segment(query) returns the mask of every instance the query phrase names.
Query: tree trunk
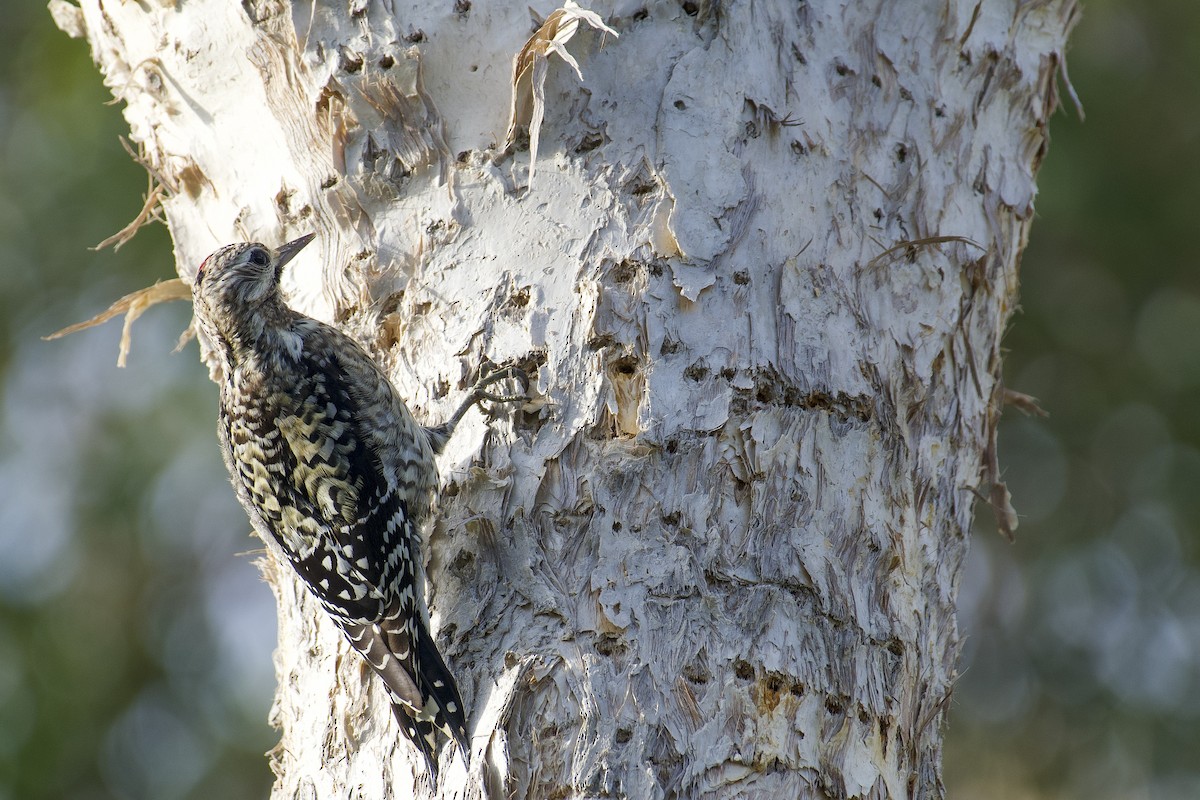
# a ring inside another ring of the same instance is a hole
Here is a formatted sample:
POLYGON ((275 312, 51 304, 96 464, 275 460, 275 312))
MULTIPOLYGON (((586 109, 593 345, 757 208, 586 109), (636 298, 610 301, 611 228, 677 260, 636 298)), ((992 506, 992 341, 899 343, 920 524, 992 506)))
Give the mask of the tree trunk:
MULTIPOLYGON (((432 626, 464 693, 474 734, 471 767, 444 749, 440 795, 472 798, 941 797, 941 736, 959 651, 954 605, 975 499, 994 480, 1001 335, 1017 298, 1017 274, 1075 0, 847 4, 840 2, 597 2, 592 8, 621 38, 583 28, 569 44, 585 83, 557 55, 549 62, 536 175, 529 186, 530 153, 503 147, 514 56, 539 23, 523 3, 386 0, 288 4, 278 0, 52 1, 51 9, 63 30, 86 36, 163 196, 180 275, 189 280, 204 254, 232 240, 278 242, 315 230, 319 236, 283 283, 295 308, 348 330, 384 362, 417 416, 433 424, 450 413, 482 361, 521 363, 532 371, 534 403, 489 425, 473 413, 442 458, 443 498, 425 550, 432 626)), ((398 732, 379 686, 286 568, 264 568, 280 604, 275 798, 430 797, 419 755, 398 732)))

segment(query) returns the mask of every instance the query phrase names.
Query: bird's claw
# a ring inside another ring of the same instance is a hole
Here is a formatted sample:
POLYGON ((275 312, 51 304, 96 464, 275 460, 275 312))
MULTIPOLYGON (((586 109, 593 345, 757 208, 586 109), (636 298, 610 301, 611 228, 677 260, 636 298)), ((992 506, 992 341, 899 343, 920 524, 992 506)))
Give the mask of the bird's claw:
POLYGON ((493 403, 503 403, 523 401, 527 400, 529 383, 528 375, 518 367, 509 365, 492 371, 478 380, 472 389, 471 395, 476 402, 486 401, 493 403), (505 380, 517 380, 522 388, 519 394, 503 395, 485 391, 486 387, 505 380))

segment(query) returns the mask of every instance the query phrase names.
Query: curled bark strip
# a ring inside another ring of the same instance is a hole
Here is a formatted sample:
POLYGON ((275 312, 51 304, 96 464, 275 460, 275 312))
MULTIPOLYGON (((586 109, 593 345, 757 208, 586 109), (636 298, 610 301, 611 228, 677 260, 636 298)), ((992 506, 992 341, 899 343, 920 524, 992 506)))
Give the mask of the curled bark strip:
POLYGON ((115 302, 106 310, 88 320, 64 328, 43 338, 47 340, 54 340, 87 329, 97 326, 123 312, 125 316, 117 363, 118 367, 124 367, 131 344, 131 326, 147 309, 156 304, 167 301, 191 299, 191 288, 180 278, 157 282, 153 285, 126 295, 115 302))

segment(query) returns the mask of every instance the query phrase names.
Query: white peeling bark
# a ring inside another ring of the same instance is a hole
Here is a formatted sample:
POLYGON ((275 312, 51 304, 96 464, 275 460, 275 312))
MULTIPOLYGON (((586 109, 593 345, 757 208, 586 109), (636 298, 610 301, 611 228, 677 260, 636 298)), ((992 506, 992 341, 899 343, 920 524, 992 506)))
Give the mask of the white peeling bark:
MULTIPOLYGON (((481 360, 526 364, 546 405, 492 426, 472 415, 441 464, 446 492, 427 552, 433 626, 464 691, 474 732, 472 770, 443 752, 443 797, 941 797, 941 732, 959 650, 953 610, 974 500, 993 459, 1001 334, 1016 301, 1018 260, 1027 235, 1073 0, 915 3, 599 2, 591 6, 621 38, 583 30, 569 44, 586 80, 551 62, 536 184, 526 192, 527 154, 498 153, 508 120, 511 61, 535 26, 524 4, 355 0, 347 3, 81 0, 81 9, 54 0, 60 26, 84 32, 151 168, 168 190, 164 204, 183 277, 215 246, 245 238, 275 244, 314 229, 320 235, 284 281, 296 308, 349 329, 385 362, 418 415, 435 422, 448 414, 481 360)), ((275 798, 430 796, 417 755, 398 733, 376 684, 287 572, 265 569, 280 601, 275 798)))

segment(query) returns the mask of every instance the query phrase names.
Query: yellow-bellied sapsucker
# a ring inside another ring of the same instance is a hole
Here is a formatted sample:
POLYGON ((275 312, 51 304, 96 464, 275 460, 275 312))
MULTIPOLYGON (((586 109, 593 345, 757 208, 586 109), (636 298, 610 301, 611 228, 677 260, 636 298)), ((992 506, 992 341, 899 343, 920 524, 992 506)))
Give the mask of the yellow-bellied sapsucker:
POLYGON ((315 237, 311 234, 272 250, 258 243, 230 244, 204 260, 193 282, 194 313, 202 331, 219 356, 225 376, 220 388, 219 438, 236 493, 258 533, 278 557, 291 564, 355 648, 383 680, 401 728, 424 756, 435 779, 436 730, 457 742, 465 758, 470 759, 466 718, 458 688, 424 623, 425 601, 417 576, 421 525, 429 510, 437 479, 434 458, 470 405, 490 396, 478 386, 449 422, 435 429, 419 426, 379 366, 357 343, 333 328, 287 308, 278 289, 283 267, 315 237))

